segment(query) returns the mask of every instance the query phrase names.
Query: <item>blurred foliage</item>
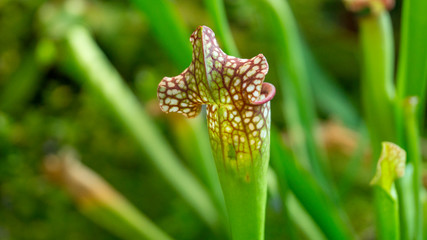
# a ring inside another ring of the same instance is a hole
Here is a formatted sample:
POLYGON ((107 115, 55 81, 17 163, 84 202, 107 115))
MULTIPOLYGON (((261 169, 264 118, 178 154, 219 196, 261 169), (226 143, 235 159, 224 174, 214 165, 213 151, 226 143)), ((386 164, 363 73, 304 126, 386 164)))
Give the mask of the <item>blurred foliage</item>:
MULTIPOLYGON (((182 159, 188 160, 170 129, 178 116, 164 116, 157 107, 156 92, 157 85, 163 76, 173 76, 182 70, 177 67, 155 38, 145 15, 129 1, 109 0, 66 1, 56 0, 0 0, 0 239, 118 239, 107 231, 97 226, 79 213, 68 195, 49 182, 42 174, 41 161, 45 154, 57 151, 61 146, 69 145, 78 150, 83 163, 93 169, 169 235, 177 239, 217 239, 211 230, 197 218, 191 209, 160 176, 151 164, 140 160, 148 157, 124 131, 120 124, 104 110, 98 99, 83 91, 80 85, 72 80, 61 67, 64 59, 64 51, 54 42, 62 27, 54 28, 46 22, 51 12, 66 8, 79 16, 78 21, 91 30, 98 44, 126 82, 138 97, 144 107, 156 121, 156 124, 182 159)), ((359 113, 359 54, 356 23, 340 1, 326 0, 289 0, 306 43, 321 67, 336 79, 332 80, 336 87, 344 89, 347 97, 359 113)), ((350 168, 357 143, 349 152, 328 148, 328 156, 334 179, 340 179, 351 171, 351 182, 340 197, 358 235, 365 239, 371 239, 374 235, 374 219, 368 182, 371 177, 369 160, 364 147, 358 148, 357 168, 350 168)), ((263 36, 263 27, 255 9, 242 0, 224 0, 231 29, 241 56, 247 58, 262 52, 270 60, 275 61, 271 41, 263 36)), ((202 1, 177 0, 172 1, 188 30, 194 29, 199 25, 211 25, 212 21, 202 1)), ((282 206, 273 198, 268 198, 266 239, 283 239, 289 234, 284 227, 288 223, 282 206)), ((284 126, 279 101, 273 101, 273 124, 280 127, 284 126)), ((274 83, 278 77, 271 71, 266 80, 274 83)), ((399 2, 392 14, 392 18, 399 19, 399 2)), ((328 112, 320 112, 323 119, 334 118, 328 112)), ((184 161, 185 165, 192 169, 191 163, 184 161)), ((298 230, 298 236, 304 236, 302 231, 298 230)))

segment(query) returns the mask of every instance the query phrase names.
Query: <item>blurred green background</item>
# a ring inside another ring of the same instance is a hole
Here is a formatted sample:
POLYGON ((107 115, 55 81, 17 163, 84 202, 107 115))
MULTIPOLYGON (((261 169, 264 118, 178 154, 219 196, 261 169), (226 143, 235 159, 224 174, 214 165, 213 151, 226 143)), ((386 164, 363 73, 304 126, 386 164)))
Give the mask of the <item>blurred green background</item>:
MULTIPOLYGON (((147 159, 151 157, 133 139, 97 96, 91 93, 76 76, 81 74, 69 61, 69 55, 62 41, 68 30, 78 23, 89 31, 102 51, 140 101, 140 107, 145 110, 184 164, 197 175, 181 135, 172 129, 186 124, 182 116, 172 114, 166 115, 160 111, 156 98, 157 85, 164 76, 174 76, 180 73, 190 60, 180 66, 160 42, 148 15, 137 3, 144 1, 94 0, 0 0, 0 239, 119 239, 108 231, 89 220, 78 211, 69 194, 47 179, 41 168, 44 156, 66 146, 71 146, 78 152, 83 163, 98 173, 165 232, 177 239, 222 239, 195 215, 191 208, 171 187, 147 159)), ((289 0, 290 4, 305 42, 320 67, 330 82, 348 102, 351 109, 332 109, 326 104, 316 100, 321 123, 337 119, 332 125, 322 125, 323 134, 333 179, 340 188, 340 196, 355 232, 365 240, 374 237, 374 217, 372 211, 371 194, 368 183, 372 175, 368 150, 359 144, 359 140, 366 137, 359 127, 360 119, 349 115, 360 115, 360 53, 356 18, 346 10, 342 2, 337 0, 289 0), (349 116, 346 128, 337 126, 340 116, 349 116), (338 140, 326 137, 340 130, 338 140), (353 158, 358 158, 357 167, 351 166, 353 158)), ((268 27, 253 1, 225 0, 224 4, 231 31, 242 58, 249 58, 263 52, 270 64, 270 70, 276 66, 275 48, 268 27)), ((203 1, 176 0, 170 2, 188 38, 198 25, 208 25, 216 32, 212 18, 203 1)), ((287 239, 285 212, 277 195, 271 194, 267 205, 266 239, 287 239)), ((280 89, 272 103, 272 125, 286 130, 279 96, 283 94, 280 89)), ((395 9, 391 12, 396 36, 399 32, 400 4, 399 0, 395 9)), ((265 81, 278 83, 277 72, 271 70, 265 81)), ((315 95, 323 91, 314 85, 315 95)))

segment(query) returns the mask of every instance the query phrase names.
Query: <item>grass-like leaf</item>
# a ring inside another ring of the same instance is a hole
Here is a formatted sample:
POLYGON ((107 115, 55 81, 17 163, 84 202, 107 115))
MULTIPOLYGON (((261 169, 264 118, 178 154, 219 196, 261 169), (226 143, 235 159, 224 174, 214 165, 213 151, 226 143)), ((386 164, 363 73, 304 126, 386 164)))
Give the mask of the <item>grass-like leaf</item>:
POLYGON ((280 88, 283 93, 283 97, 285 118, 287 121, 290 136, 293 142, 292 146, 299 160, 308 164, 315 177, 326 191, 330 191, 330 183, 325 173, 322 159, 323 155, 316 141, 315 133, 316 123, 316 118, 315 109, 313 101, 311 87, 308 81, 307 67, 298 30, 290 8, 286 1, 270 0, 264 0, 257 4, 266 19, 266 23, 274 33, 272 35, 277 52, 278 64, 275 68, 279 72, 280 80, 280 88))
POLYGON ((167 52, 178 68, 182 69, 186 67, 191 59, 191 48, 187 41, 187 30, 182 19, 179 16, 177 11, 171 1, 165 0, 131 0, 147 17, 150 23, 151 28, 157 40, 167 52))
MULTIPOLYGON (((397 94, 401 100, 412 95, 418 97, 421 105, 420 109, 424 109, 425 101, 425 95, 427 79, 427 32, 425 31, 427 27, 427 15, 424 13, 427 12, 427 1, 423 0, 412 0, 408 1, 403 1, 403 7, 401 27, 402 25, 401 34, 397 81, 397 94)), ((419 116, 424 115, 420 111, 419 116)))
POLYGON ((316 181, 310 173, 303 169, 292 154, 291 151, 284 146, 280 137, 277 131, 273 128, 272 135, 271 148, 272 160, 272 164, 276 172, 279 179, 283 179, 298 199, 301 204, 307 211, 318 225, 328 239, 353 239, 352 232, 351 230, 342 218, 341 214, 320 185, 316 181))
POLYGON ((364 108, 365 118, 370 134, 374 159, 378 159, 380 151, 380 143, 383 141, 393 141, 395 136, 394 131, 394 112, 393 105, 394 101, 393 68, 394 55, 392 29, 389 13, 384 10, 378 13, 359 17, 360 34, 363 56, 362 83, 362 99, 364 108))
POLYGON ((423 219, 422 214, 423 210, 422 201, 422 193, 423 189, 422 182, 422 162, 420 141, 420 133, 418 121, 419 120, 417 115, 419 106, 418 97, 409 97, 405 99, 403 106, 404 108, 404 114, 406 145, 408 156, 408 160, 411 160, 407 164, 408 168, 413 168, 413 169, 408 176, 404 176, 409 184, 403 183, 406 181, 402 181, 402 185, 407 188, 403 192, 406 196, 404 201, 408 201, 406 206, 408 214, 405 223, 408 234, 412 234, 417 239, 422 239, 424 229, 423 228, 423 219))

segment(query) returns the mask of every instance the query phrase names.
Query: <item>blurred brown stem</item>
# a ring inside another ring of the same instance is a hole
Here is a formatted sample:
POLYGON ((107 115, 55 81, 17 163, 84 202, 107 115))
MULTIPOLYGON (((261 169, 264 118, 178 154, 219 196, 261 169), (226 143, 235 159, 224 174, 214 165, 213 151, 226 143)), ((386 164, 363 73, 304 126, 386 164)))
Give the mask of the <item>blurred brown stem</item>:
POLYGON ((44 158, 44 169, 48 178, 64 187, 75 201, 80 211, 95 222, 123 239, 145 239, 168 240, 172 239, 141 213, 119 193, 114 189, 102 178, 96 173, 78 161, 74 155, 68 151, 59 155, 50 155, 44 158))

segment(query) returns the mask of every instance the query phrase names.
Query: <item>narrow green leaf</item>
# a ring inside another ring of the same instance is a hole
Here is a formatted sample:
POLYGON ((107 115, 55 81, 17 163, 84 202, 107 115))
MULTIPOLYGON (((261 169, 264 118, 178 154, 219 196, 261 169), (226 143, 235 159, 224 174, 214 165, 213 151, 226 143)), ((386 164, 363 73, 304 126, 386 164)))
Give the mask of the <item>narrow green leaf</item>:
MULTIPOLYGON (((296 217, 291 215, 291 211, 292 211, 291 207, 286 200, 291 193, 284 177, 279 179, 273 168, 269 166, 267 179, 268 191, 268 201, 271 202, 273 206, 277 207, 277 201, 281 201, 282 209, 281 210, 285 223, 283 227, 286 235, 290 240, 295 240, 300 239, 298 232, 298 227, 303 228, 304 230, 305 226, 299 225, 294 224, 299 220, 294 218, 296 217)), ((298 209, 302 211, 302 209, 298 209)))
POLYGON ((392 195, 381 187, 377 185, 374 187, 375 211, 376 222, 378 239, 387 240, 400 240, 400 230, 398 204, 395 191, 392 195))
POLYGON ((408 202, 407 208, 409 212, 413 213, 414 217, 407 220, 408 229, 413 229, 415 238, 421 239, 423 234, 423 227, 421 195, 423 189, 422 182, 422 161, 420 141, 420 136, 418 120, 418 112, 419 106, 418 97, 409 97, 404 100, 405 120, 405 128, 408 159, 410 166, 413 166, 413 174, 408 174, 406 178, 410 179, 412 189, 411 193, 411 202, 408 202))
POLYGON ((275 0, 265 0, 257 2, 259 9, 263 11, 266 23, 274 33, 271 36, 274 40, 277 56, 279 60, 276 68, 279 72, 280 80, 280 88, 283 93, 284 111, 293 145, 292 146, 299 160, 308 163, 315 177, 326 190, 330 191, 330 184, 323 165, 323 155, 315 139, 316 118, 315 109, 312 97, 312 91, 308 80, 307 67, 304 57, 304 52, 302 49, 302 44, 295 20, 287 1, 275 0))
POLYGON ((359 17, 360 35, 363 58, 362 81, 362 99, 366 121, 370 134, 374 160, 379 158, 380 152, 380 143, 383 141, 393 141, 395 138, 394 123, 394 111, 393 106, 394 100, 393 71, 394 53, 391 21, 388 12, 383 10, 379 13, 359 17))
POLYGON ((226 210, 222 191, 216 169, 210 146, 209 137, 207 131, 209 130, 205 124, 205 116, 199 116, 193 119, 176 118, 174 119, 171 131, 175 132, 176 138, 176 143, 178 148, 184 156, 188 159, 190 164, 199 177, 211 191, 220 209, 223 216, 221 217, 226 217, 226 210), (206 134, 202 133, 206 132, 206 134))
POLYGON ((9 112, 15 112, 26 107, 26 103, 33 97, 38 89, 43 76, 46 72, 48 68, 52 63, 56 56, 56 50, 54 45, 50 40, 42 39, 37 43, 36 48, 25 56, 17 70, 12 74, 8 81, 1 90, 0 99, 0 109, 9 112))
POLYGON ((301 204, 298 200, 294 195, 290 193, 285 200, 286 204, 286 206, 288 209, 292 218, 296 222, 303 232, 308 238, 308 239, 317 240, 325 240, 327 239, 323 233, 321 231, 318 225, 315 224, 311 217, 305 210, 301 204))
POLYGON ((170 0, 131 0, 147 17, 150 23, 151 28, 157 40, 171 57, 175 64, 180 69, 186 68, 191 59, 191 48, 189 43, 188 45, 188 32, 181 17, 179 16, 175 7, 170 0))
MULTIPOLYGON (((401 34, 399 58, 397 76, 397 92, 400 99, 403 99, 410 96, 417 96, 421 105, 419 109, 424 109, 427 78, 427 31, 426 33, 427 25, 427 1, 423 0, 407 0, 403 2, 403 8, 401 26, 401 34)), ((423 111, 420 111, 419 117, 423 117, 423 111)))
POLYGON ((284 179, 301 204, 308 212, 327 238, 328 239, 354 239, 352 231, 347 223, 343 219, 343 217, 329 197, 318 183, 309 172, 305 171, 298 163, 290 151, 284 146, 280 137, 277 131, 273 129, 272 134, 271 149, 272 159, 272 164, 278 176, 279 180, 284 179))

